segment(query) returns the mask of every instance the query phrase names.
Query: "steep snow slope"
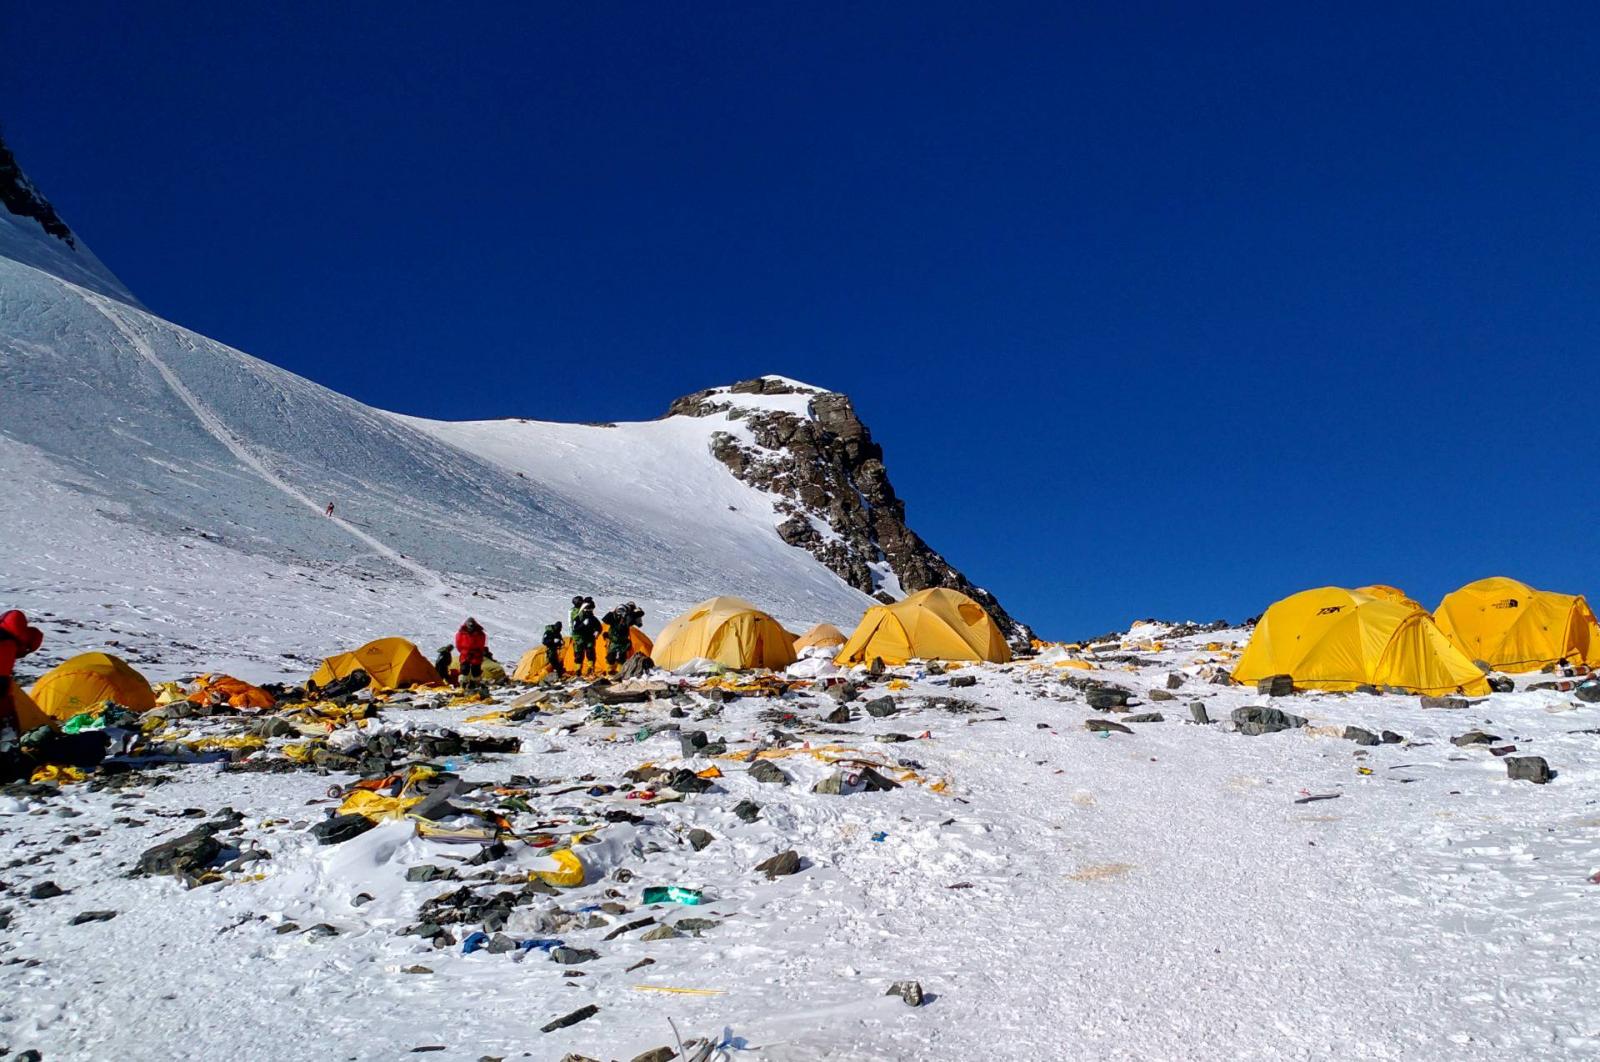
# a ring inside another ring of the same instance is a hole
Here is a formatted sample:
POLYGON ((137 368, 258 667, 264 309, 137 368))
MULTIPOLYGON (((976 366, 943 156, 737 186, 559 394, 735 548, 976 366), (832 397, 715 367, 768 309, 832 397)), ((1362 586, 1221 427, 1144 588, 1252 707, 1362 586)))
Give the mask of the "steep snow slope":
MULTIPOLYGON (((501 605, 481 608, 524 642, 574 592, 641 600, 660 623, 663 612, 716 593, 737 593, 761 602, 790 623, 852 619, 868 601, 804 553, 778 540, 771 501, 726 473, 707 452, 712 423, 686 418, 613 428, 479 424, 460 431, 383 413, 142 311, 20 263, 0 259, 0 431, 0 470, 19 496, 46 480, 93 500, 93 509, 60 531, 54 549, 80 556, 63 565, 40 564, 32 524, 47 515, 8 505, 0 516, 0 563, 7 572, 38 570, 35 578, 6 590, 12 603, 50 612, 97 567, 94 559, 139 540, 139 555, 162 555, 200 540, 242 555, 230 574, 240 599, 269 594, 261 580, 303 570, 415 598, 407 619, 442 633, 473 605, 472 593, 492 595, 501 605), (525 434, 536 455, 520 462, 514 451, 525 434), (326 500, 337 501, 335 520, 320 513, 326 500)), ((172 615, 167 636, 197 644, 217 637, 216 627, 185 624, 183 617, 228 586, 187 582, 181 567, 143 592, 172 615)), ((307 651, 393 627, 386 613, 356 624, 289 621, 281 651, 307 651)))

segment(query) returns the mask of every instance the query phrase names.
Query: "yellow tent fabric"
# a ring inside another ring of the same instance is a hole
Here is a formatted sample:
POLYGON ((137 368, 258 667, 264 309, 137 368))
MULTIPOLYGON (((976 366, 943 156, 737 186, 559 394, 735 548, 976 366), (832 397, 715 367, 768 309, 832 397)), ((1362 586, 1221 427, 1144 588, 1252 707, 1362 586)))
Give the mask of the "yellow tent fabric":
POLYGON ((826 623, 818 623, 794 641, 794 648, 797 654, 806 649, 819 646, 828 647, 844 645, 847 640, 846 636, 836 626, 826 623))
POLYGON ((1494 577, 1471 583, 1445 596, 1434 615, 1441 629, 1468 657, 1508 673, 1533 671, 1562 661, 1600 667, 1600 629, 1595 614, 1583 596, 1536 590, 1521 582, 1503 577, 1494 577))
POLYGON ((17 716, 20 733, 24 734, 41 726, 54 726, 56 721, 44 713, 30 695, 18 685, 12 684, 9 690, 12 705, 17 716))
MULTIPOLYGON (((505 667, 498 660, 487 656, 482 663, 482 677, 486 682, 493 683, 505 681, 508 677, 505 667)), ((458 673, 460 666, 460 656, 458 651, 451 649, 451 665, 458 673)))
POLYGON ((145 712, 155 707, 155 695, 149 681, 122 659, 105 653, 91 652, 68 659, 41 677, 30 690, 31 696, 43 713, 55 719, 64 721, 109 699, 133 712, 145 712))
POLYGON ((657 640, 652 656, 658 666, 671 669, 697 658, 707 658, 734 669, 761 668, 782 669, 796 661, 793 639, 776 620, 750 603, 737 597, 719 596, 700 603, 667 624, 657 640))
POLYGON ((1373 584, 1357 588, 1356 592, 1401 604, 1422 611, 1426 611, 1420 603, 1411 598, 1398 588, 1385 584, 1373 584))
POLYGON ((1272 604, 1262 616, 1232 675, 1236 681, 1249 684, 1274 675, 1291 674, 1297 687, 1344 692, 1364 684, 1395 687, 1422 694, 1460 693, 1483 696, 1490 691, 1481 669, 1451 643, 1426 612, 1401 603, 1342 588, 1324 587, 1298 593, 1272 604))
MULTIPOLYGON (((523 682, 537 682, 550 671, 544 646, 538 646, 524 653, 510 677, 523 682)), ((617 670, 606 662, 606 637, 610 626, 602 623, 602 632, 596 644, 595 674, 610 674, 617 670)), ((652 655, 654 647, 652 640, 641 630, 635 627, 629 630, 630 644, 634 654, 652 655)), ((563 640, 562 661, 564 673, 571 675, 576 669, 576 658, 572 642, 570 638, 563 640)))
POLYGON ((324 660, 311 678, 319 686, 324 686, 348 675, 359 668, 370 675, 375 686, 392 689, 411 684, 433 684, 442 681, 432 664, 413 643, 398 637, 386 637, 368 643, 353 651, 334 655, 324 660))
POLYGON ((841 665, 865 663, 879 657, 889 665, 905 664, 909 659, 1008 662, 1012 655, 1002 633, 983 607, 963 593, 944 588, 934 588, 911 594, 900 602, 870 608, 835 659, 841 665))

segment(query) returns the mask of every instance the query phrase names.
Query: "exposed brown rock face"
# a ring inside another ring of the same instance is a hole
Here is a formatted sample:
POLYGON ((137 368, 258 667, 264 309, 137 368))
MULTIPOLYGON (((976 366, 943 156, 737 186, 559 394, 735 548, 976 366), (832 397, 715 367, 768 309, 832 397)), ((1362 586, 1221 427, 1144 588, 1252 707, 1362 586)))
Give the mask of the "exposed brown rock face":
POLYGON ((893 600, 884 590, 885 567, 907 593, 939 586, 959 590, 980 602, 1013 641, 1027 641, 1032 632, 1010 616, 990 592, 974 585, 906 525, 904 506, 889 481, 882 452, 844 394, 809 389, 775 377, 764 377, 686 396, 673 402, 667 414, 697 417, 724 416, 744 423, 756 440, 752 447, 727 431, 713 434, 711 452, 740 480, 775 496, 777 510, 785 516, 777 530, 786 543, 806 550, 853 586, 886 601, 893 600), (809 415, 743 407, 729 395, 793 395, 809 395, 809 415))

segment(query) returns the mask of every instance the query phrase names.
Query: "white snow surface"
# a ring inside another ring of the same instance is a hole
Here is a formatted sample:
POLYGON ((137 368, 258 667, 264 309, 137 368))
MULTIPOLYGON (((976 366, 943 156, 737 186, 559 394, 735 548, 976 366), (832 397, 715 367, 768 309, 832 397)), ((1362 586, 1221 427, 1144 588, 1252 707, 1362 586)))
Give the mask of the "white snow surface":
MULTIPOLYGON (((444 1060, 502 1057, 628 1059, 683 1035, 715 1038, 718 1059, 1471 1059, 1592 1056, 1600 1047, 1595 922, 1599 774, 1592 735, 1600 710, 1557 692, 1501 693, 1461 711, 1422 709, 1412 696, 1302 695, 1273 703, 1310 718, 1314 728, 1257 737, 1181 721, 1183 701, 1202 700, 1215 719, 1261 699, 1246 689, 1200 684, 1201 643, 1235 633, 1180 640, 1130 666, 1085 673, 1019 664, 962 668, 978 685, 964 690, 909 668, 899 713, 804 734, 816 746, 835 740, 896 774, 903 763, 950 784, 943 795, 913 780, 890 792, 831 796, 809 792, 832 768, 804 754, 776 761, 793 785, 759 785, 734 761, 682 760, 672 732, 634 740, 641 725, 669 723, 664 702, 604 724, 581 707, 517 724, 463 724, 476 709, 384 710, 380 726, 436 724, 519 736, 520 754, 463 758, 456 766, 471 780, 535 775, 552 795, 531 798, 537 816, 596 822, 604 809, 635 810, 644 821, 598 825, 595 844, 578 846, 591 883, 516 909, 506 935, 535 938, 540 913, 618 900, 628 911, 552 935, 600 956, 580 966, 444 948, 399 933, 424 901, 461 883, 405 881, 410 865, 458 866, 475 848, 424 840, 396 823, 330 849, 316 846, 304 829, 334 805, 322 791, 350 775, 220 773, 215 766, 170 767, 123 795, 68 785, 56 799, 7 801, 0 822, 16 858, 6 874, 13 925, 0 941, 0 1042, 51 1058, 393 1059, 429 1046, 444 1060), (183 810, 228 805, 246 818, 232 844, 272 856, 189 892, 174 880, 124 877, 140 850, 192 827, 183 810), (1191 676, 1159 722, 1103 738, 1084 729, 1088 710, 1059 677, 1094 674, 1149 696, 1172 671, 1191 676), (643 762, 723 769, 712 791, 658 807, 559 789, 606 781, 643 762), (1510 782, 1495 755, 1448 739, 1478 726, 1557 767, 1549 786, 1510 782), (643 917, 714 919, 700 935, 650 942, 617 927, 643 917), (713 899, 699 908, 644 907, 640 890, 655 883, 693 886, 713 899), (1350 724, 1400 731, 1406 742, 1362 749, 1322 727, 1350 724), (804 857, 799 874, 768 881, 754 864, 789 847, 804 857), (883 993, 903 979, 920 980, 928 1001, 914 1009, 883 993), (596 1017, 545 1035, 542 1024, 592 1002, 596 1017), (955 693, 981 707, 973 714, 944 711, 925 698, 955 693), (45 879, 68 893, 36 902, 23 897, 45 879), (763 806, 752 824, 731 813, 747 797, 763 806), (684 839, 692 826, 717 838, 698 853, 684 839), (110 922, 68 923, 89 910, 116 910, 110 922), (920 738, 886 745, 875 738, 892 730, 920 738), (339 935, 319 938, 302 931, 325 922, 339 935)), ((773 708, 815 722, 832 700, 737 700, 697 725, 743 749, 767 732, 773 708)), ((517 846, 487 869, 515 875, 545 865, 534 851, 517 846)))
POLYGON ((387 633, 438 646, 469 613, 485 623, 499 656, 510 659, 535 642, 542 625, 563 615, 572 594, 639 602, 653 631, 692 602, 720 594, 746 596, 797 630, 825 620, 848 626, 871 602, 805 552, 782 543, 770 497, 737 481, 708 451, 712 432, 738 424, 719 415, 600 427, 511 421, 450 425, 379 411, 61 276, 0 256, 0 477, 8 493, 0 507, 0 601, 44 618, 48 641, 41 665, 102 644, 112 630, 123 649, 159 678, 222 661, 260 680, 300 675, 306 661, 387 633))

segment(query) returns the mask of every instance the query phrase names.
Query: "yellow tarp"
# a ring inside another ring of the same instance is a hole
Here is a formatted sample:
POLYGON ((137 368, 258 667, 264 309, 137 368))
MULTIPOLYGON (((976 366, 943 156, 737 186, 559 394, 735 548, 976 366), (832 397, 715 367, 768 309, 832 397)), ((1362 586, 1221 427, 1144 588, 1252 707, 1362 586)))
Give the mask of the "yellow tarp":
POLYGON ((1300 592, 1273 604, 1261 618, 1233 673, 1235 680, 1249 684, 1280 673, 1292 676, 1297 687, 1345 692, 1364 684, 1398 687, 1415 693, 1483 695, 1490 692, 1481 670, 1447 639, 1425 611, 1349 589, 1326 587, 1300 592))
POLYGON ((392 689, 407 685, 440 683, 441 679, 434 667, 411 642, 399 637, 387 637, 370 642, 353 651, 334 655, 324 660, 311 678, 319 686, 325 686, 359 669, 368 672, 375 686, 392 689))
POLYGON ((46 715, 28 693, 18 685, 10 685, 11 702, 17 714, 20 733, 24 734, 42 726, 54 727, 57 721, 46 715))
POLYGON ((652 655, 657 665, 671 670, 697 658, 707 658, 734 669, 766 668, 775 670, 785 668, 796 661, 792 639, 776 620, 741 598, 723 596, 702 602, 671 621, 662 631, 652 655))
POLYGON ((585 870, 581 861, 570 849, 557 849, 544 853, 558 864, 557 870, 533 871, 531 876, 551 886, 561 888, 574 888, 583 885, 585 880, 585 870))
POLYGON ((1446 596, 1434 614, 1441 630, 1470 658, 1506 672, 1530 672, 1561 661, 1593 667, 1600 666, 1600 630, 1594 613, 1583 596, 1536 590, 1513 579, 1496 577, 1473 582, 1446 596))
MULTIPOLYGON (((538 646, 525 653, 512 673, 512 678, 525 682, 537 682, 550 672, 547 660, 547 652, 543 646, 538 646)), ((593 668, 593 674, 611 674, 617 670, 606 662, 606 636, 609 631, 609 625, 602 623, 602 632, 596 643, 595 650, 596 659, 593 668)), ((654 647, 652 640, 641 630, 636 627, 629 630, 630 644, 634 654, 652 655, 654 647)), ((576 669, 576 659, 572 641, 569 637, 563 642, 562 655, 562 665, 566 674, 573 674, 576 669)))
POLYGON ((410 808, 421 802, 422 796, 404 796, 392 797, 369 790, 357 789, 344 799, 338 810, 339 814, 359 814, 373 821, 382 821, 403 819, 410 808))
POLYGON ((155 707, 155 695, 148 681, 122 659, 105 653, 91 652, 68 659, 41 677, 30 690, 31 697, 43 713, 55 719, 64 721, 109 700, 135 712, 145 712, 155 707))
POLYGON ((870 608, 835 660, 842 666, 865 663, 880 657, 887 665, 901 665, 912 659, 936 660, 1010 662, 1012 655, 1001 631, 982 607, 966 595, 945 588, 919 591, 892 605, 881 605, 870 608))

